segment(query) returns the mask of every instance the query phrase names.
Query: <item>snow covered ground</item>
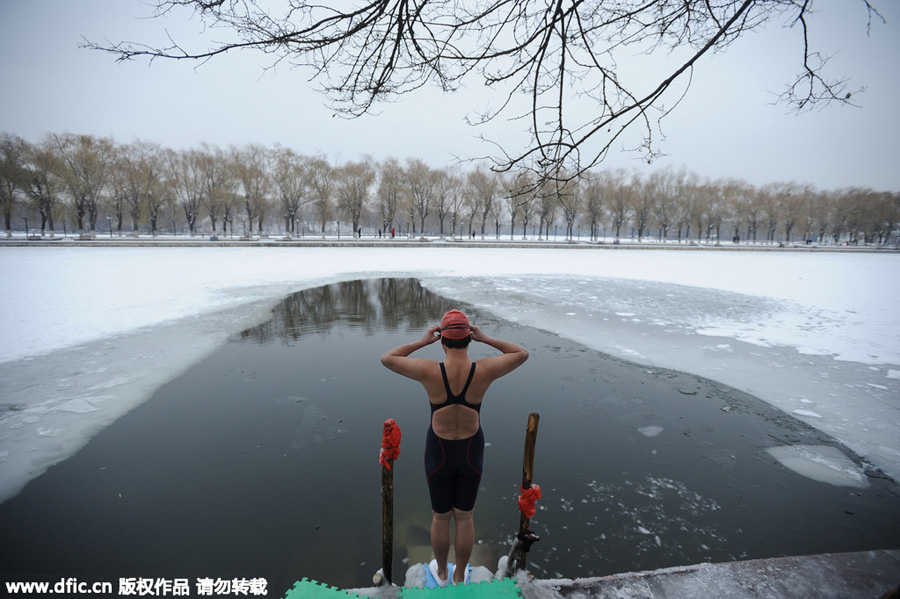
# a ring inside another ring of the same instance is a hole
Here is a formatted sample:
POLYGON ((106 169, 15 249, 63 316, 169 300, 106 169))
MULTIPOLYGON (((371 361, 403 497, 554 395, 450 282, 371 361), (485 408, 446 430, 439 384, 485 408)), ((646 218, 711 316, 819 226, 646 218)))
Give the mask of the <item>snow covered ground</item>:
MULTIPOLYGON (((375 277, 417 277, 431 290, 513 321, 550 331, 609 354, 654 368, 674 369, 707 377, 749 392, 831 435, 895 479, 900 476, 900 253, 817 253, 793 252, 468 248, 433 242, 409 247, 238 247, 0 247, 4 293, 0 318, 0 501, 11 497, 46 468, 76 452, 93 434, 151 396, 154 390, 206 356, 231 335, 264 320, 272 306, 290 292, 344 280, 375 277)), ((780 458, 786 466, 833 484, 860 485, 860 472, 835 452, 808 447, 780 458)))

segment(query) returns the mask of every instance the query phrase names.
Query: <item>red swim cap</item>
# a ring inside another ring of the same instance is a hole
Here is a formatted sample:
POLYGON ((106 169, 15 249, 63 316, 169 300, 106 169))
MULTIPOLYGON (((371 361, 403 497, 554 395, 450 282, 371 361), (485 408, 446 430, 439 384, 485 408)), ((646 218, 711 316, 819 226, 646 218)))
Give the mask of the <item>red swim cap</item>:
POLYGON ((468 336, 471 331, 469 318, 464 313, 458 310, 449 310, 443 317, 441 321, 440 328, 441 336, 450 339, 462 339, 468 336))

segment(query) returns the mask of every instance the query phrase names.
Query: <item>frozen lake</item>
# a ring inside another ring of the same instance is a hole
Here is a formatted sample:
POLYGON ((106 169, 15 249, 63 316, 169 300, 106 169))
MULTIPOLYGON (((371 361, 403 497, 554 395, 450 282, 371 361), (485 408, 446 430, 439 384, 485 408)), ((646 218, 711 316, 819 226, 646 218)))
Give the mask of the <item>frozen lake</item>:
MULTIPOLYGON (((191 369, 230 344, 228 339, 269 319, 273 308, 292 293, 340 282, 381 277, 416 277, 425 288, 457 303, 470 305, 505 326, 529 327, 558 339, 557 345, 572 343, 637 368, 642 378, 661 378, 665 372, 690 373, 748 394, 775 408, 773 420, 798 421, 843 443, 837 448, 814 440, 759 443, 756 461, 776 462, 786 476, 799 477, 824 489, 856 494, 860 471, 868 483, 881 478, 866 463, 900 480, 900 292, 900 255, 893 253, 804 253, 784 252, 466 248, 436 243, 400 248, 200 248, 0 247, 4 287, 0 360, 0 501, 12 498, 54 464, 64 465, 88 453, 88 442, 134 411, 191 369)), ((671 440, 675 423, 628 423, 641 448, 671 440)), ((597 479, 595 489, 561 494, 583 521, 591 515, 577 511, 593 498, 622 493, 597 479)), ((646 481, 631 488, 633 497, 680 491, 646 481)), ((638 533, 651 552, 667 539, 644 524, 638 533)), ((61 500, 52 497, 46 507, 60 506, 61 500)), ((690 401, 704 395, 678 395, 690 401)), ((566 514, 562 504, 551 513, 566 514)))
MULTIPOLYGON (((140 572, 140 576, 263 576, 277 593, 303 575, 344 587, 365 585, 378 565, 380 534, 379 468, 376 459, 382 420, 394 416, 404 429, 403 452, 396 468, 396 572, 402 572, 405 547, 428 544, 429 509, 420 460, 429 409, 418 385, 387 372, 376 359, 385 350, 416 337, 448 308, 459 305, 405 278, 345 282, 298 292, 275 306, 273 317, 238 334, 99 433, 75 456, 58 464, 0 507, 0 533, 17 548, 3 570, 21 575, 47 573, 88 578, 100 564, 109 573, 140 572)), ((541 577, 587 576, 708 561, 867 549, 898 544, 900 533, 894 514, 900 502, 898 487, 827 435, 756 398, 705 378, 616 359, 557 335, 500 319, 489 310, 463 305, 486 331, 524 344, 533 355, 525 367, 495 385, 481 415, 487 436, 486 471, 477 511, 477 537, 496 557, 505 552, 518 520, 515 506, 525 419, 530 410, 542 413, 535 475, 545 492, 532 525, 543 539, 532 552, 531 570, 541 577)), ((82 352, 103 356, 107 341, 86 342, 82 352)))

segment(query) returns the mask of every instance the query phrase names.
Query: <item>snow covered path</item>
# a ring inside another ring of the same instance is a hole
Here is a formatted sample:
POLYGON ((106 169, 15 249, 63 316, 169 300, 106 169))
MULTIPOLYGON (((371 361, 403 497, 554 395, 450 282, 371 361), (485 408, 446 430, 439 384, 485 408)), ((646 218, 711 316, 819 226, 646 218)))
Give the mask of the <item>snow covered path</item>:
POLYGON ((520 323, 550 331, 612 355, 654 368, 674 369, 711 378, 757 396, 832 435, 899 481, 900 475, 900 253, 875 254, 707 251, 469 248, 432 244, 406 248, 185 247, 181 248, 0 247, 4 289, 0 318, 4 325, 0 351, 0 500, 8 497, 52 464, 75 452, 95 432, 152 395, 153 390, 205 356, 229 336, 266 318, 269 308, 293 291, 355 278, 418 277, 430 290, 520 323))

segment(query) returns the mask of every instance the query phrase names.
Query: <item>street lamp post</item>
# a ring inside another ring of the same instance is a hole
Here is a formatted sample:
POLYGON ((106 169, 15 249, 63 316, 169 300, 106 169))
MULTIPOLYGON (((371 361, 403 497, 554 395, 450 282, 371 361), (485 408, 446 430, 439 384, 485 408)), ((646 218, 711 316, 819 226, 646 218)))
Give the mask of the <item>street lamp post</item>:
POLYGON ((107 218, 108 223, 109 233, 110 238, 112 238, 111 221, 111 216, 108 215, 107 218))
POLYGON ((25 223, 26 241, 29 237, 29 234, 28 221, 27 217, 23 217, 25 223))

